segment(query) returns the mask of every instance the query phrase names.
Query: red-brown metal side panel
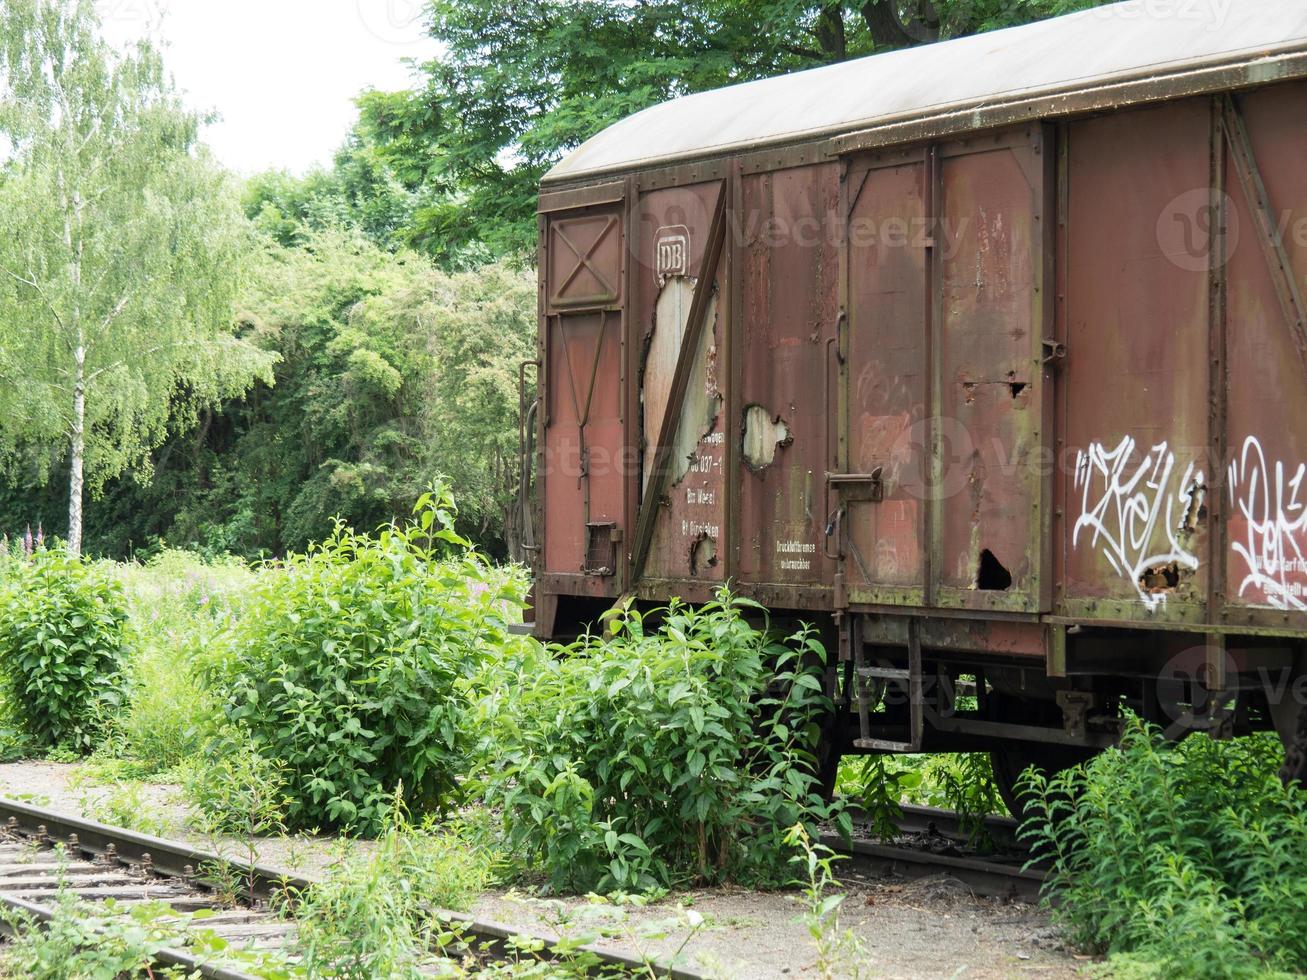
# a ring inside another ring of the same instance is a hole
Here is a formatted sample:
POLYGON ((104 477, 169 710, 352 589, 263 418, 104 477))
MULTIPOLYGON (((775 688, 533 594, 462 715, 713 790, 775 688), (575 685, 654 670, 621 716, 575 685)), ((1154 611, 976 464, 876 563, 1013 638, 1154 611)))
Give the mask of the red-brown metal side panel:
POLYGON ((620 317, 598 313, 580 313, 551 317, 549 340, 549 376, 546 410, 549 414, 545 446, 547 463, 546 478, 552 492, 547 495, 545 551, 546 568, 557 573, 583 572, 587 523, 623 523, 622 449, 624 438, 617 383, 620 353, 620 317), (583 472, 581 422, 589 398, 589 415, 583 440, 587 459, 583 472), (588 394, 593 370, 595 378, 593 395, 588 394))
MULTIPOLYGON (((1263 248, 1252 205, 1237 176, 1236 164, 1227 151, 1225 168, 1231 212, 1227 225, 1228 460, 1222 481, 1227 518, 1226 597, 1225 623, 1304 627, 1307 596, 1307 367, 1295 344, 1263 248)), ((1301 293, 1307 286, 1307 168, 1304 163, 1307 86, 1295 83, 1239 97, 1252 149, 1269 198, 1270 211, 1301 293)))
POLYGON ((772 608, 889 607, 1028 614, 1032 629, 1049 609, 1067 620, 1307 630, 1307 328, 1289 313, 1307 291, 1307 173, 1301 166, 1307 83, 1291 83, 1237 96, 1193 99, 1064 122, 1057 149, 1032 127, 761 172, 740 161, 705 172, 692 167, 628 177, 621 197, 560 199, 542 216, 540 468, 543 593, 704 599, 727 575, 772 608), (641 583, 625 582, 625 568, 654 446, 669 410, 681 416, 641 583), (667 404, 692 304, 703 309, 702 288, 712 288, 702 332, 681 406, 667 404), (717 201, 729 202, 725 250, 708 282, 697 282, 717 201), (614 567, 597 569, 592 529, 613 526, 614 567), (1232 149, 1232 115, 1249 134, 1246 153, 1232 149), (1248 166, 1266 186, 1263 200, 1248 190, 1248 166), (1049 257, 1056 186, 1057 270, 1049 257), (1054 271, 1059 314, 1049 313, 1054 271))
POLYGON ((542 361, 542 447, 539 485, 543 500, 543 570, 547 575, 575 576, 574 591, 605 596, 614 593, 621 547, 615 561, 593 554, 587 562, 588 525, 612 524, 621 538, 624 513, 625 432, 620 389, 622 374, 623 223, 621 209, 609 206, 548 215, 546 219, 546 255, 542 361))
POLYGON ((941 148, 941 201, 937 236, 942 276, 938 365, 940 463, 934 495, 940 509, 936 600, 938 605, 1040 612, 1041 452, 1046 437, 1040 417, 1044 394, 1040 362, 1044 172, 1039 130, 1002 135, 941 148))
POLYGON ((768 598, 777 605, 799 606, 798 590, 830 587, 836 564, 824 557, 825 483, 828 449, 835 437, 834 385, 829 384, 834 356, 826 342, 834 336, 838 314, 840 169, 833 163, 743 177, 743 213, 735 216, 732 233, 745 235, 742 295, 738 324, 743 371, 739 405, 743 443, 740 492, 741 524, 737 558, 741 581, 787 586, 768 598))
POLYGON ((928 253, 926 246, 930 230, 926 214, 926 164, 920 151, 905 161, 903 153, 857 158, 851 161, 846 178, 848 217, 848 338, 847 347, 849 472, 869 475, 879 470, 882 477, 882 500, 845 499, 845 574, 850 602, 861 603, 924 605, 925 598, 926 415, 926 365, 928 253))
POLYGON ((1077 618, 1200 622, 1205 612, 1207 527, 1203 499, 1210 470, 1208 416, 1209 271, 1205 240, 1181 219, 1196 213, 1209 196, 1211 113, 1208 100, 1191 100, 1154 109, 1120 112, 1069 126, 1065 289, 1064 450, 1058 461, 1059 502, 1065 511, 1063 610, 1077 618))
MULTIPOLYGON (((715 292, 681 412, 673 457, 673 474, 655 527, 643 578, 644 582, 677 582, 718 583, 725 577, 720 552, 726 504, 724 412, 726 380, 718 362, 725 328, 721 316, 723 305, 720 266, 707 286, 715 292)), ((633 376, 639 378, 642 409, 641 438, 645 472, 652 460, 695 291, 712 212, 723 182, 714 181, 644 193, 639 199, 637 237, 632 246, 637 258, 633 319, 639 363, 633 376)), ((637 476, 643 486, 647 472, 637 476)))

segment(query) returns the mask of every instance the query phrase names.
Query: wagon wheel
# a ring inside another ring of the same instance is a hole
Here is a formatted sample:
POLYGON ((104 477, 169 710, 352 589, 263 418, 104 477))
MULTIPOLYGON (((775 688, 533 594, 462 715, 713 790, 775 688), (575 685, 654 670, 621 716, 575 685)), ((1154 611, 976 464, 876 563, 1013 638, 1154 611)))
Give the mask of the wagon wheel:
MULTIPOLYGON (((1029 815, 1019 787, 1022 774, 1033 765, 1046 779, 1088 760, 1096 754, 1096 750, 1083 747, 1034 742, 1013 742, 991 751, 990 755, 996 788, 1012 816, 1022 822, 1029 815)), ((1061 724, 1061 711, 1053 702, 995 690, 989 697, 991 714, 997 719, 1040 725, 1061 724)))
POLYGON ((1298 719, 1296 731, 1291 739, 1286 739, 1286 758, 1280 772, 1281 779, 1287 784, 1296 781, 1307 788, 1307 709, 1300 708, 1297 713, 1298 719))
POLYGON ((1015 743, 1010 746, 994 750, 990 753, 996 788, 1011 814, 1021 823, 1028 817, 1026 802, 1019 791, 1020 778, 1032 765, 1047 778, 1088 760, 1095 754, 1094 750, 1077 747, 1036 743, 1015 743))

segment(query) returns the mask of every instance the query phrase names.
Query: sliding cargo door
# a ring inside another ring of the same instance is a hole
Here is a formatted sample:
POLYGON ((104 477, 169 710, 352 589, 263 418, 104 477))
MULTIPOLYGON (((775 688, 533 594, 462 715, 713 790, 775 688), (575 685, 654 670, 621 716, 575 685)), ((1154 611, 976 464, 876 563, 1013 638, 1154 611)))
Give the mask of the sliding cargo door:
POLYGON ((542 323, 540 349, 542 388, 538 473, 544 505, 543 583, 546 591, 597 596, 615 595, 624 570, 620 545, 627 524, 622 460, 626 441, 622 395, 624 237, 620 193, 612 191, 613 203, 548 211, 540 216, 546 244, 542 266, 542 323))
POLYGON ((911 151, 893 151, 852 159, 846 173, 847 239, 846 442, 843 467, 830 481, 846 527, 841 539, 849 601, 1030 612, 1048 609, 1051 600, 1044 574, 1051 467, 1047 457, 1052 415, 1051 365, 1043 342, 1052 335, 1046 284, 1051 275, 1050 179, 1042 131, 1033 129, 911 151))
POLYGON ((836 518, 832 532, 842 523, 841 547, 846 585, 852 602, 921 605, 925 604, 928 554, 926 535, 928 404, 927 371, 930 259, 928 216, 929 176, 925 152, 862 157, 852 162, 845 174, 846 236, 848 294, 845 359, 847 420, 843 451, 848 461, 843 472, 830 478, 836 518))

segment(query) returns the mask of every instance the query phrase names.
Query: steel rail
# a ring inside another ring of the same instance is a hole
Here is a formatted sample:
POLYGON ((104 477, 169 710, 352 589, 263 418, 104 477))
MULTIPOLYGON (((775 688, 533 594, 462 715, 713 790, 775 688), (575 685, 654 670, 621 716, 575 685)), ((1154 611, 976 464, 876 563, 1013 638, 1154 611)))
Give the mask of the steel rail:
MULTIPOLYGON (((845 840, 840 834, 828 833, 821 835, 820 843, 846 858, 855 869, 916 879, 945 873, 963 882, 977 895, 1001 896, 1031 901, 1038 899, 1047 875, 1040 869, 1029 867, 1029 855, 1017 843, 1018 823, 1010 818, 987 816, 983 820, 985 829, 996 842, 1015 851, 1013 857, 1002 859, 938 851, 903 843, 884 843, 862 839, 845 840)), ((903 806, 896 824, 905 835, 933 834, 963 845, 970 837, 964 816, 956 812, 928 807, 903 806)), ((852 808, 856 828, 860 811, 852 808)))
MULTIPOLYGON (((257 863, 250 863, 200 850, 190 845, 112 826, 0 797, 0 827, 44 845, 63 844, 78 853, 145 870, 159 880, 174 879, 193 885, 197 894, 211 889, 201 876, 204 868, 220 868, 251 884, 254 897, 265 902, 281 892, 297 893, 311 887, 311 880, 257 863)), ((432 909, 432 913, 459 930, 462 938, 493 957, 508 957, 521 940, 533 940, 544 944, 543 960, 554 958, 549 951, 560 940, 448 910, 432 909)), ((646 976, 650 974, 670 980, 705 980, 699 974, 682 968, 646 962, 631 956, 587 945, 579 950, 599 958, 596 974, 614 968, 646 976)), ((161 965, 178 966, 212 980, 258 980, 252 976, 201 960, 181 950, 165 949, 156 956, 161 965)), ((6 890, 5 877, 0 875, 0 906, 47 924, 53 916, 52 909, 6 890)), ((0 932, 12 935, 15 930, 11 917, 0 916, 0 932)), ((167 895, 158 899, 167 904, 167 895)))

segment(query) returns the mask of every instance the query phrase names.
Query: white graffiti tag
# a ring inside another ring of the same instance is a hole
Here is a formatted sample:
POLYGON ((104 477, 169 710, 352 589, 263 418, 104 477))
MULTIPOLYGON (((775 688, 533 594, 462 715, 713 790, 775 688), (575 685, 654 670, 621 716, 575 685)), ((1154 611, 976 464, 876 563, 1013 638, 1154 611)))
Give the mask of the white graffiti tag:
POLYGON ((1089 544, 1103 554, 1116 572, 1131 582, 1147 609, 1153 610, 1165 603, 1170 586, 1166 571, 1173 567, 1196 571, 1200 560, 1184 546, 1177 535, 1194 529, 1206 490, 1204 474, 1191 462, 1177 481, 1178 462, 1166 443, 1156 445, 1136 463, 1136 440, 1127 436, 1113 450, 1097 442, 1078 454, 1074 486, 1082 491, 1082 512, 1073 529, 1072 546, 1078 546, 1081 532, 1090 531, 1089 544), (1165 531, 1164 541, 1157 542, 1159 528, 1165 531))
POLYGON ((1247 562, 1248 572, 1238 592, 1242 597, 1250 590, 1260 590, 1267 604, 1278 609, 1307 610, 1307 563, 1302 548, 1307 539, 1307 512, 1303 499, 1304 480, 1307 476, 1307 464, 1299 464, 1291 476, 1283 461, 1268 467, 1260 441, 1251 435, 1245 442, 1239 459, 1231 462, 1228 473, 1230 500, 1237 513, 1232 523, 1232 539, 1231 548, 1247 562))

